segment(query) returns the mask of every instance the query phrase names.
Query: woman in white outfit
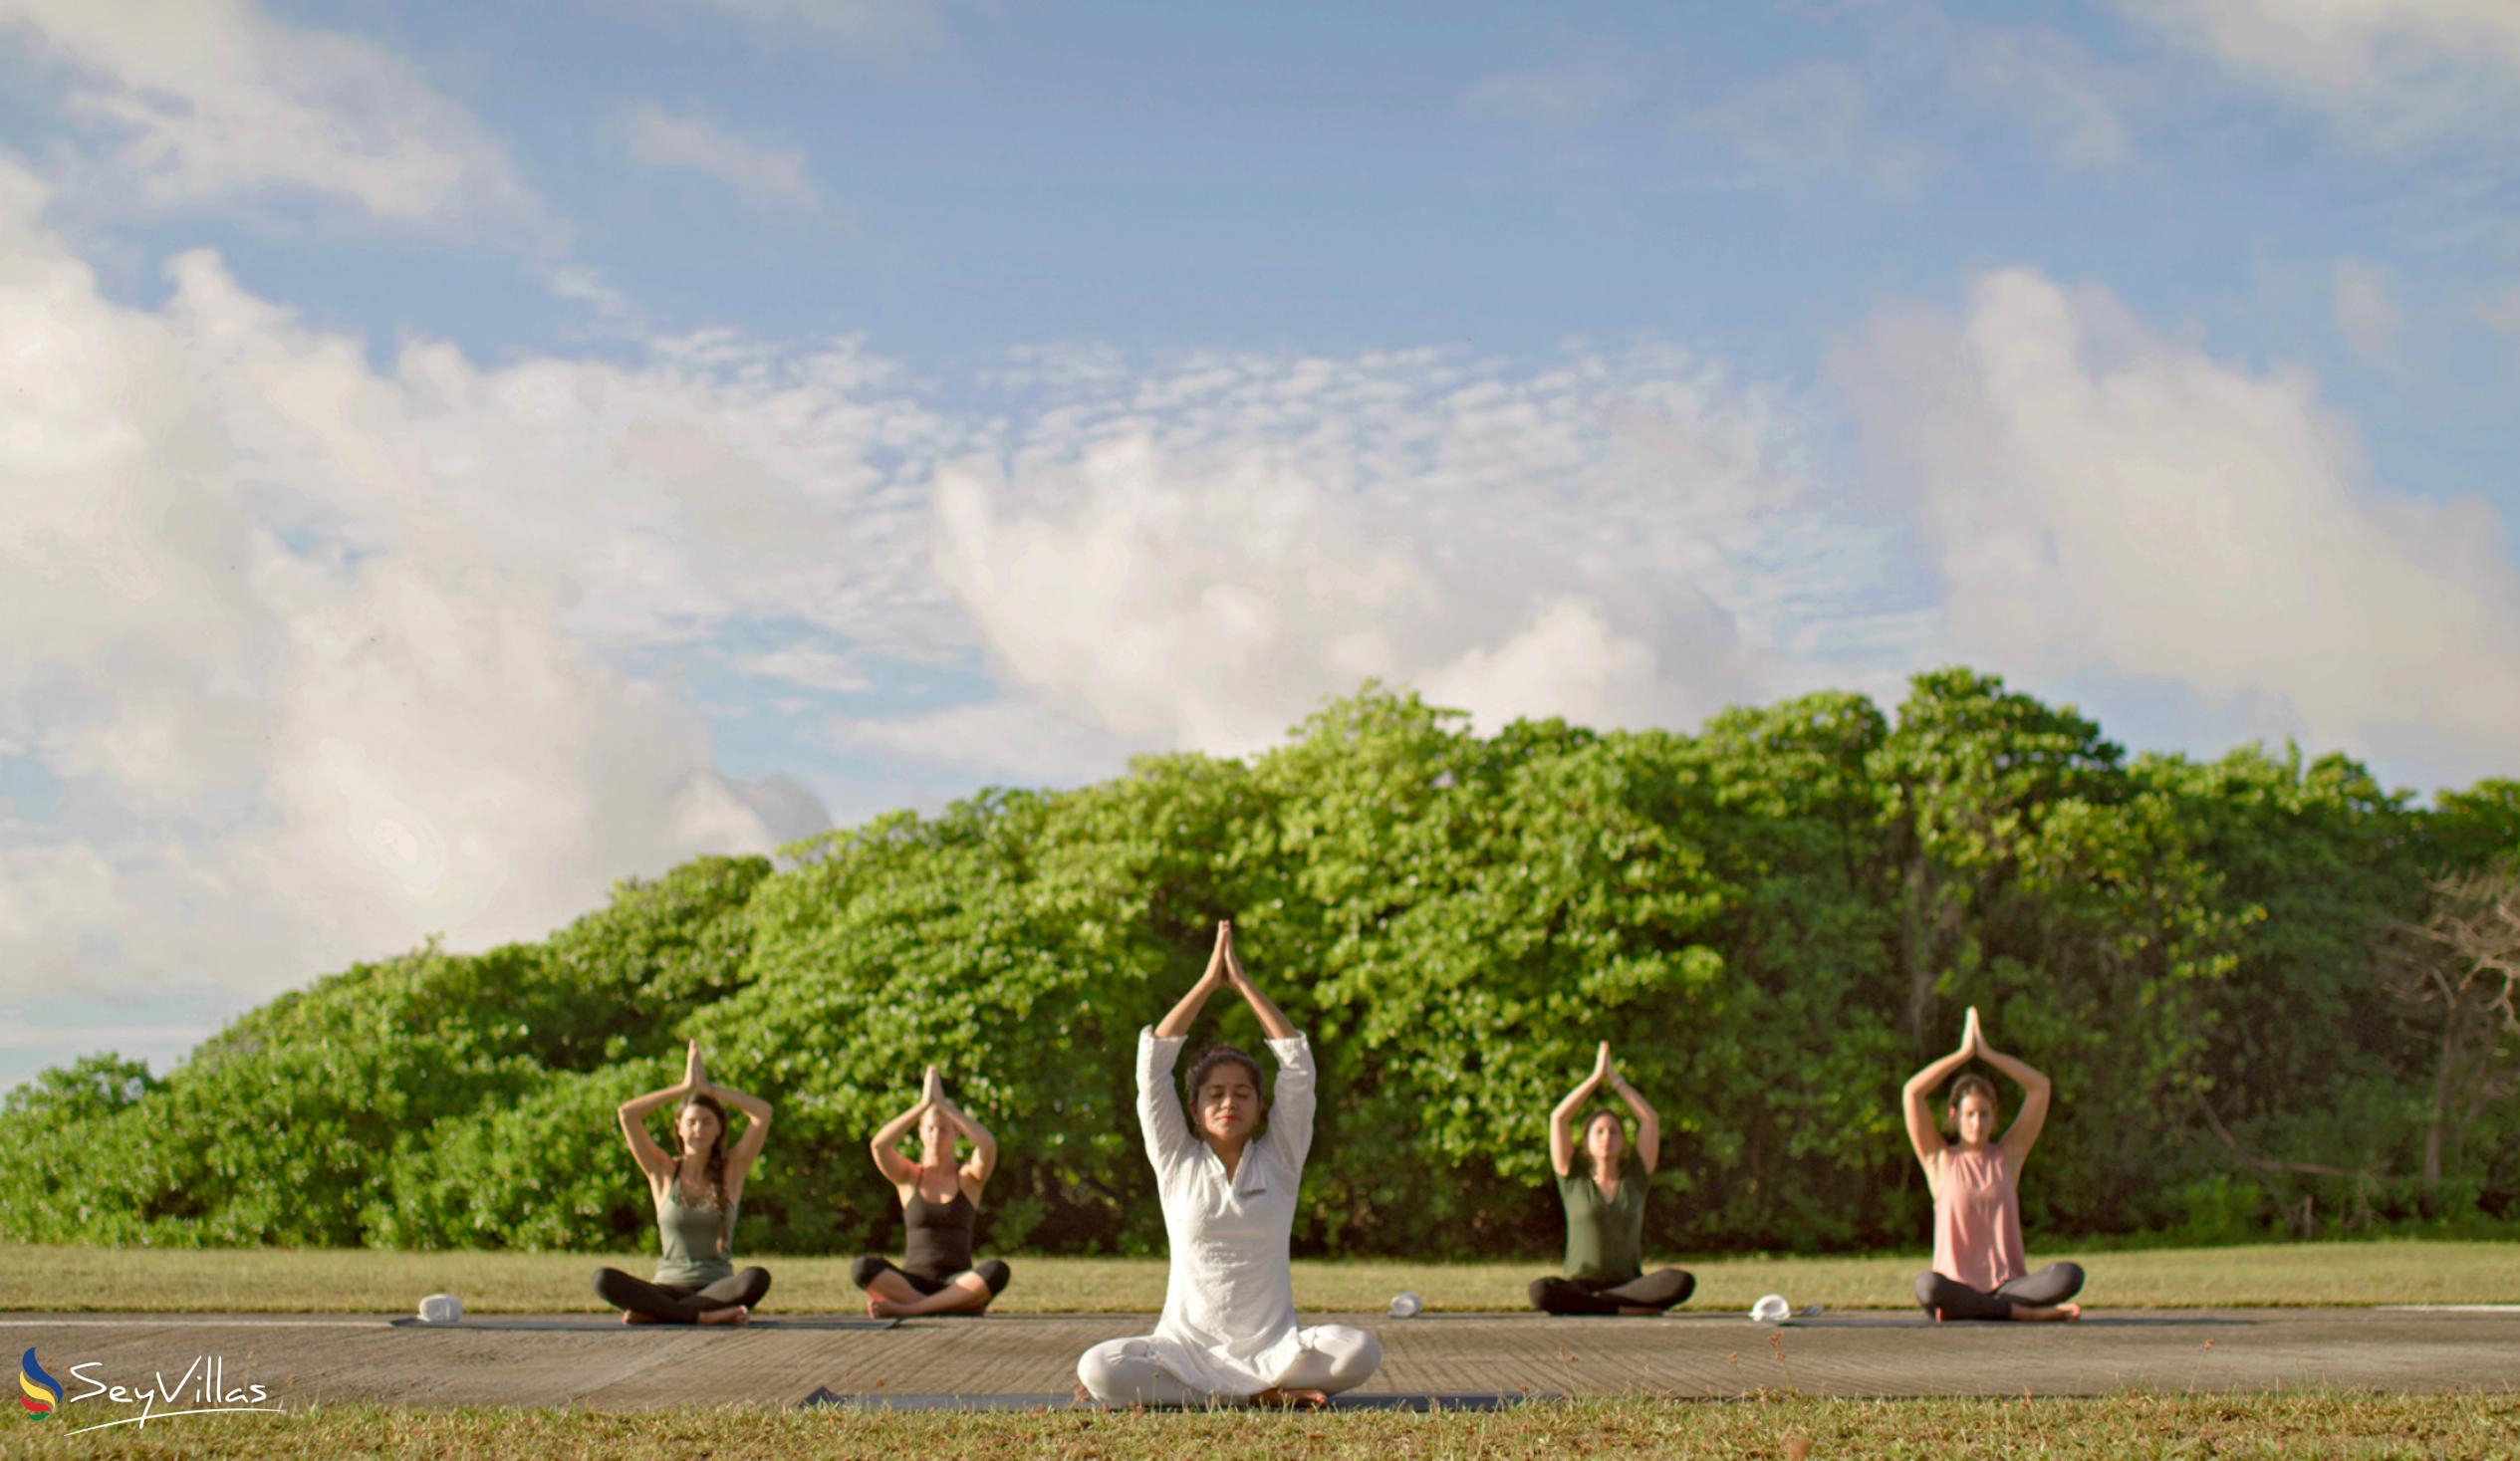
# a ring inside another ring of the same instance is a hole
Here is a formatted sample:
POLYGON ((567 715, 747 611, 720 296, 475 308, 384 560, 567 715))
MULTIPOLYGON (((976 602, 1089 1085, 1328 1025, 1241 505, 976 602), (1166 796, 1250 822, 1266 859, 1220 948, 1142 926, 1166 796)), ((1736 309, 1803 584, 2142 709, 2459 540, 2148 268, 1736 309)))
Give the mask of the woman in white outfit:
POLYGON ((1346 1326, 1297 1327, 1288 1250, 1299 1185, 1313 1133, 1316 1074, 1307 1040, 1252 983, 1234 955, 1230 923, 1220 923, 1214 952, 1203 976, 1157 1026, 1141 1032, 1137 1063, 1138 1110, 1148 1158, 1155 1171, 1171 1251, 1166 1303, 1153 1335, 1096 1344, 1079 1360, 1079 1379, 1098 1400, 1111 1405, 1199 1405, 1217 1402, 1317 1404, 1370 1378, 1380 1363, 1381 1345, 1372 1333, 1346 1326), (1188 1117, 1170 1086, 1184 1037, 1212 993, 1228 986, 1241 995, 1261 1023, 1279 1070, 1274 1110, 1262 1097, 1257 1064, 1231 1047, 1212 1047, 1193 1067, 1188 1117))

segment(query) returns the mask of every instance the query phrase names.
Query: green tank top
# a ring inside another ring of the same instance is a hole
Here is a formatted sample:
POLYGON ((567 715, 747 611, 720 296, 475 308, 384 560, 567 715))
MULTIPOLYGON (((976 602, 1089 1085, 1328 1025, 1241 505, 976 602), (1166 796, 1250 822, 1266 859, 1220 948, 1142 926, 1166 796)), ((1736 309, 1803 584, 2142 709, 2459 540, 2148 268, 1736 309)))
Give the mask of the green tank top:
POLYGON ((720 1250, 721 1217, 725 1219, 724 1230, 731 1235, 733 1212, 722 1214, 716 1207, 686 1204, 682 1199, 681 1183, 678 1174, 666 1184, 655 1206, 662 1254, 653 1279, 655 1284, 696 1289, 732 1276, 734 1270, 729 1253, 720 1250))
POLYGON ((1592 1177, 1590 1163, 1579 1150, 1575 1168, 1558 1181, 1567 1224, 1565 1275, 1570 1279, 1621 1284, 1641 1274, 1641 1230, 1648 1179, 1639 1156, 1632 1146, 1624 1154, 1616 1197, 1605 1200, 1592 1177))

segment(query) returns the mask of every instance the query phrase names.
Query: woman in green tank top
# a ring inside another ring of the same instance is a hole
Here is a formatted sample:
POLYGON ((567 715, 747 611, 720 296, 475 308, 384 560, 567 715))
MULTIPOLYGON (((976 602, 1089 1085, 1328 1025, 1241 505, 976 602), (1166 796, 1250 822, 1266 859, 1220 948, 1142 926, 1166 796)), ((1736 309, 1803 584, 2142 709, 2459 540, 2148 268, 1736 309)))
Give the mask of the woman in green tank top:
POLYGON ((1612 1066, 1609 1042, 1601 1043, 1594 1071, 1553 1110, 1550 1119, 1551 1158, 1568 1224, 1564 1277, 1535 1279, 1528 1291, 1535 1308, 1561 1315, 1658 1314, 1684 1301, 1694 1289, 1693 1275, 1671 1267, 1644 1274, 1641 1267, 1641 1235, 1647 1182, 1659 1156, 1659 1123, 1656 1111, 1612 1066), (1605 1083, 1618 1094, 1638 1118, 1635 1146, 1628 1146, 1620 1117, 1615 1110, 1598 1110, 1585 1123, 1580 1164, 1573 1128, 1575 1115, 1605 1083))
POLYGON ((617 1111, 624 1135, 648 1182, 660 1232, 660 1262, 650 1283, 613 1268, 599 1269, 594 1285, 599 1296, 624 1311, 624 1322, 743 1325, 769 1288, 769 1275, 758 1266, 736 1271, 731 1259, 731 1240, 743 1184, 766 1139, 772 1109, 767 1102, 706 1080, 696 1040, 689 1044, 684 1082, 623 1103, 617 1111), (651 1111, 679 1099, 674 1127, 680 1155, 668 1156, 650 1136, 644 1120, 651 1111), (748 1116, 747 1128, 730 1150, 726 1144, 727 1104, 748 1116))

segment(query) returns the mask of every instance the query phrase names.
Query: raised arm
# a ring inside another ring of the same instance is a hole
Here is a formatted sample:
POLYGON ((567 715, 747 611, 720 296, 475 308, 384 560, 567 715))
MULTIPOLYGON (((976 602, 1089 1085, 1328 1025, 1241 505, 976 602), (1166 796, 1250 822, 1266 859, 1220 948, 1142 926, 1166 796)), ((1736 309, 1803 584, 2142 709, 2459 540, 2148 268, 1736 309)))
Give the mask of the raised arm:
POLYGON ((747 1118, 747 1128, 728 1152, 726 1160, 726 1177, 730 1192, 739 1193, 744 1179, 763 1148, 772 1117, 770 1102, 711 1081, 705 1089, 724 1103, 742 1112, 747 1118))
POLYGON ((1611 1063, 1609 1042, 1600 1043, 1595 1068, 1553 1110, 1550 1117, 1550 1151, 1553 1170, 1562 1178, 1574 1170, 1575 1147, 1573 1129, 1574 1118, 1609 1077, 1611 1063))
POLYGON ((1294 1173, 1300 1174, 1309 1157, 1318 1100, 1318 1072, 1307 1040, 1240 965, 1229 922, 1220 926, 1220 940, 1227 979, 1257 1017, 1279 1069, 1270 1098, 1266 1142, 1289 1163, 1294 1173))
POLYGON ((2042 1131, 2051 1106, 2052 1083, 2044 1074, 2014 1056, 2000 1052, 1985 1044, 1981 1034, 1976 1054, 1996 1070, 2021 1086, 2025 1094, 2020 1111, 2001 1139, 2001 1145, 2016 1176, 2042 1131))
POLYGON ((1178 1040, 1186 1036, 1211 996, 1227 983, 1226 964, 1229 924, 1220 921, 1216 940, 1205 971, 1200 978, 1153 1028, 1153 1037, 1159 1040, 1178 1040))
POLYGON ((1187 1157, 1195 1143, 1173 1077, 1182 1043, 1179 1035, 1164 1035, 1160 1026, 1144 1030, 1138 1043, 1136 1074, 1136 1102, 1147 1158, 1161 1181, 1177 1163, 1187 1157))
POLYGON ((933 1066, 927 1069, 920 1098, 878 1130, 870 1141, 870 1150, 881 1173, 897 1188, 905 1187, 916 1179, 916 1166, 898 1153, 898 1142, 910 1131, 936 1098, 937 1081, 933 1066))
POLYGON ((946 1118, 973 1147, 973 1153, 960 1169, 960 1179, 966 1191, 975 1201, 992 1174, 997 1161, 997 1144, 993 1135, 952 1100, 946 1098, 940 1107, 946 1118))
POLYGON ((687 1049, 685 1078, 681 1083, 633 1097, 618 1106, 617 1116, 626 1140, 643 1173, 653 1182, 664 1180, 673 1170, 672 1160, 655 1141, 645 1125, 645 1118, 656 1109, 687 1097, 701 1072, 697 1043, 693 1040, 687 1049))
POLYGON ((1975 1010, 1970 1009, 1959 1048, 1921 1069, 1906 1082, 1902 1094, 1902 1106, 1907 1130, 1915 1153, 1933 1185, 1939 1182, 1939 1157, 1947 1145, 1936 1124, 1930 1108, 1930 1094, 1975 1055, 1978 1038, 1975 1010))
POLYGON ((1658 1163, 1659 1143, 1659 1116, 1650 1104, 1614 1067, 1609 1074, 1609 1084, 1636 1115, 1638 1123, 1636 1144, 1636 1151, 1644 1171, 1649 1174, 1654 1171, 1658 1163))
POLYGON ((1264 1034, 1269 1040, 1284 1040, 1296 1038, 1298 1031, 1277 1006, 1252 981, 1240 964, 1234 948, 1230 921, 1220 924, 1220 948, 1227 977, 1233 987, 1244 999, 1262 1026, 1264 1034))

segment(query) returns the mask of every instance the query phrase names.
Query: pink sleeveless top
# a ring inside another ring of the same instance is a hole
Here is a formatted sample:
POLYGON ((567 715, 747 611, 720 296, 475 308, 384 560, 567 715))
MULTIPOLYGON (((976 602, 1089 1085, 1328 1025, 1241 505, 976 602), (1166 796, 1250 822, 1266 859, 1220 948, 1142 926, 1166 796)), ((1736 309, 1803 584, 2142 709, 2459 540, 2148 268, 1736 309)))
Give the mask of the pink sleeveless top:
POLYGON ((1933 1271, 1982 1292, 1989 1292, 2027 1272, 2015 1179, 2000 1144, 1970 1150, 1955 1144, 1945 1147, 1935 1203, 1933 1271))

